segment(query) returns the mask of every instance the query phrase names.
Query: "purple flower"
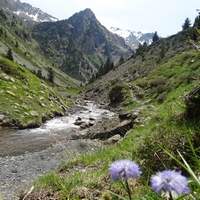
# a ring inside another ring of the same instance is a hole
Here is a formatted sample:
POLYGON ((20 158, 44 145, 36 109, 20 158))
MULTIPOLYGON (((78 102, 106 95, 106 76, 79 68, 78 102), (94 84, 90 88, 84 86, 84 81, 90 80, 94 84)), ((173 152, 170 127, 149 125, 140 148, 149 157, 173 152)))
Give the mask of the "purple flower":
POLYGON ((151 182, 153 190, 157 193, 158 193, 162 191, 169 191, 171 194, 173 191, 177 194, 184 194, 182 193, 188 194, 190 191, 188 187, 187 181, 186 177, 182 176, 180 171, 178 172, 177 172, 173 170, 166 170, 162 172, 157 172, 156 175, 151 176, 151 182))
POLYGON ((124 180, 122 181, 127 180, 132 177, 136 179, 139 178, 142 172, 140 170, 139 165, 132 161, 128 160, 117 160, 119 161, 115 161, 110 167, 109 170, 111 174, 111 178, 113 181, 117 181, 119 179, 124 180))

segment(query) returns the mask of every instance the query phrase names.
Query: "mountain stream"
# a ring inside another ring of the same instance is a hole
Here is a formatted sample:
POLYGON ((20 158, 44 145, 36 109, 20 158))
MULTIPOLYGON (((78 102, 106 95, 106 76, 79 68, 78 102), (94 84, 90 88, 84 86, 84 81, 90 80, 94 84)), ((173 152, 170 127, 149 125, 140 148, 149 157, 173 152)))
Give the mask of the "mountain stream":
POLYGON ((104 109, 99 108, 98 106, 89 101, 85 101, 84 105, 78 105, 79 109, 75 112, 71 114, 61 117, 54 118, 48 121, 38 128, 21 130, 8 128, 4 128, 0 129, 0 157, 11 156, 19 155, 28 152, 33 152, 40 151, 56 143, 71 139, 71 135, 80 131, 80 126, 74 125, 74 123, 78 118, 82 121, 88 122, 90 118, 96 120, 94 121, 99 121, 103 119, 103 118, 107 118, 111 117, 114 113, 104 109))

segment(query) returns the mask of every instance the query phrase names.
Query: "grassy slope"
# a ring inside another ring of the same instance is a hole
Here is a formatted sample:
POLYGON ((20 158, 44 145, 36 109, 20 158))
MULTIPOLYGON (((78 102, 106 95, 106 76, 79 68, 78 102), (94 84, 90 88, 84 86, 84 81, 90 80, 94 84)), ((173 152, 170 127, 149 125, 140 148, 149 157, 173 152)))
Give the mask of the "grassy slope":
POLYGON ((9 48, 11 49, 13 54, 14 60, 15 61, 25 66, 33 72, 37 73, 40 69, 43 77, 48 78, 48 69, 52 67, 54 74, 54 82, 59 86, 63 87, 63 86, 68 88, 69 89, 79 86, 80 82, 71 78, 67 75, 57 68, 52 66, 52 63, 43 56, 39 51, 39 44, 32 38, 30 33, 28 29, 25 27, 23 25, 17 18, 13 18, 13 16, 7 13, 3 13, 5 14, 7 18, 6 20, 2 20, 0 15, 0 27, 3 31, 3 32, 0 36, 0 54, 4 56, 7 52, 9 48), (18 43, 18 47, 16 47, 16 43, 18 43), (14 22, 14 25, 10 25, 13 24, 14 22))
POLYGON ((71 78, 67 75, 58 69, 53 67, 51 63, 37 51, 39 44, 33 39, 31 37, 29 30, 23 26, 19 19, 15 18, 11 15, 1 10, 1 14, 5 14, 6 19, 2 19, 0 15, 0 93, 0 114, 3 114, 6 119, 9 119, 12 124, 18 124, 27 125, 31 123, 36 124, 41 122, 45 115, 52 116, 56 113, 64 113, 65 111, 60 107, 62 102, 68 105, 72 103, 66 99, 62 99, 60 95, 67 97, 69 93, 72 96, 67 90, 78 90, 80 82, 71 78), (53 68, 54 78, 54 84, 50 83, 47 81, 43 81, 34 75, 41 71, 41 74, 44 80, 48 80, 48 74, 49 68, 53 68), (14 62, 5 59, 8 49, 11 49, 14 60, 14 62), (57 101, 52 97, 58 97, 57 101), (36 111, 35 114, 31 114, 32 111, 36 111), (49 95, 53 98, 50 100, 49 95))
POLYGON ((13 121, 15 125, 17 120, 18 122, 24 125, 28 124, 32 122, 37 123, 42 123, 42 117, 45 115, 49 116, 54 116, 55 113, 64 113, 64 111, 61 107, 61 105, 68 105, 69 101, 62 99, 50 86, 33 74, 30 70, 23 66, 19 64, 4 58, 0 56, 0 105, 1 109, 0 113, 5 115, 5 118, 9 119, 12 124, 13 121), (31 114, 34 110, 35 114, 31 114))
MULTIPOLYGON (((150 175, 160 170, 167 169, 182 169, 184 175, 188 176, 188 173, 183 169, 161 149, 164 148, 174 154, 178 159, 177 150, 181 152, 187 160, 197 175, 200 171, 193 157, 188 143, 187 136, 189 136, 193 144, 195 149, 199 147, 199 131, 198 118, 189 121, 185 120, 181 117, 185 111, 184 95, 190 91, 199 84, 200 62, 199 60, 200 56, 197 52, 186 45, 184 35, 180 35, 166 39, 150 46, 142 55, 138 55, 126 62, 113 72, 111 72, 106 76, 115 79, 123 80, 125 94, 125 98, 121 105, 124 110, 136 110, 140 107, 146 107, 141 112, 139 118, 142 123, 136 124, 133 130, 127 136, 122 143, 106 147, 105 149, 91 155, 83 155, 64 165, 62 173, 50 173, 36 181, 36 185, 41 190, 52 190, 60 196, 69 197, 69 199, 81 199, 81 195, 86 199, 95 199, 95 196, 99 197, 107 190, 111 190, 123 196, 128 195, 118 183, 114 184, 111 182, 108 169, 111 163, 116 160, 125 158, 133 160, 139 163, 143 172, 142 176, 137 182, 130 180, 131 189, 134 189, 133 199, 161 199, 153 193, 149 185, 150 175), (166 51, 164 57, 160 57, 161 42, 165 42, 166 51), (138 76, 130 76, 136 69, 138 76), (124 65, 128 65, 127 70, 123 71, 124 65), (116 74, 118 69, 120 73, 116 74)), ((95 84, 99 86, 103 83, 110 80, 105 76, 95 84)), ((192 192, 195 197, 200 196, 200 191, 196 188, 196 195, 192 192)), ((198 156, 200 151, 197 151, 198 156)))

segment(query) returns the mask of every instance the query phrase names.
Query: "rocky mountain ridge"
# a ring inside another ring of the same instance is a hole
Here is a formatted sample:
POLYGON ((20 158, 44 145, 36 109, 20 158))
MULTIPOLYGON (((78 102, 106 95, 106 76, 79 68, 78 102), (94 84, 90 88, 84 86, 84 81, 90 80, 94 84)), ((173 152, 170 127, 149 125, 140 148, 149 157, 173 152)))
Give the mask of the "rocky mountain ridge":
POLYGON ((39 22, 39 23, 47 21, 58 21, 58 19, 49 14, 48 14, 44 12, 39 8, 34 7, 27 3, 23 3, 19 0, 3 0, 0 2, 0 6, 6 11, 10 13, 13 13, 17 15, 25 21, 28 20, 28 21, 39 22))
POLYGON ((142 43, 146 42, 148 46, 149 45, 152 43, 152 38, 154 34, 155 33, 142 33, 141 31, 135 32, 137 31, 124 30, 119 28, 113 27, 112 26, 109 30, 113 33, 119 35, 119 36, 124 38, 125 42, 131 49, 135 51, 138 47, 139 43, 144 44, 142 43))
POLYGON ((57 67, 72 77, 83 82, 89 81, 97 72, 100 66, 104 64, 107 58, 110 58, 112 62, 117 63, 119 62, 121 56, 126 59, 133 55, 134 52, 137 48, 138 44, 146 41, 148 45, 151 43, 152 34, 147 34, 145 35, 140 32, 137 33, 129 31, 125 32, 130 34, 125 37, 121 34, 122 30, 113 28, 109 31, 99 22, 95 15, 90 9, 86 9, 75 14, 68 19, 59 21, 58 19, 42 11, 38 8, 33 7, 29 4, 23 3, 19 0, 3 0, 0 5, 4 10, 18 17, 26 26, 31 27, 30 34, 39 44, 39 51, 52 62, 53 66, 57 67))
POLYGON ((75 14, 68 19, 55 22, 47 22, 38 24, 33 27, 32 32, 32 37, 40 44, 40 48, 44 55, 50 59, 53 63, 56 66, 71 76, 84 82, 87 82, 98 70, 101 65, 105 63, 106 59, 109 58, 115 63, 119 62, 121 55, 125 58, 132 56, 133 52, 125 43, 123 38, 117 35, 112 33, 105 28, 97 19, 95 15, 90 8, 88 8, 75 14))

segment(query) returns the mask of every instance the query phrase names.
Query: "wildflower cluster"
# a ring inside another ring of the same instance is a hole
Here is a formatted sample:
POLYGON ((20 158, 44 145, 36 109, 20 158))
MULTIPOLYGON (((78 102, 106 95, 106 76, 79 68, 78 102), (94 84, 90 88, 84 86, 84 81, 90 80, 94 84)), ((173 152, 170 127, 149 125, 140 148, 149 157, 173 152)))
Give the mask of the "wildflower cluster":
POLYGON ((113 181, 117 181, 118 179, 125 180, 125 179, 127 180, 132 177, 132 178, 136 179, 139 178, 142 172, 140 170, 139 165, 132 161, 128 160, 118 160, 120 161, 116 161, 111 165, 110 170, 109 168, 111 174, 111 178, 113 181))
MULTIPOLYGON (((187 181, 186 177, 182 176, 180 171, 178 172, 177 172, 173 170, 166 170, 162 172, 157 172, 156 174, 151 176, 151 185, 154 192, 159 194, 163 191, 165 192, 169 192, 170 198, 170 200, 172 200, 172 193, 176 193, 178 195, 183 194, 187 194, 190 192, 187 181)), ((131 196, 127 180, 131 178, 138 179, 142 173, 138 164, 132 161, 128 160, 117 160, 111 165, 109 169, 111 176, 112 181, 122 180, 122 181, 126 183, 127 189, 127 191, 129 195, 129 199, 131 199, 131 196)))
POLYGON ((151 182, 153 190, 157 193, 158 193, 163 190, 164 191, 169 191, 171 194, 173 191, 177 194, 188 194, 190 191, 187 184, 187 180, 186 177, 182 176, 180 171, 178 172, 177 172, 173 170, 166 170, 162 172, 157 172, 155 176, 154 174, 151 178, 151 182))

